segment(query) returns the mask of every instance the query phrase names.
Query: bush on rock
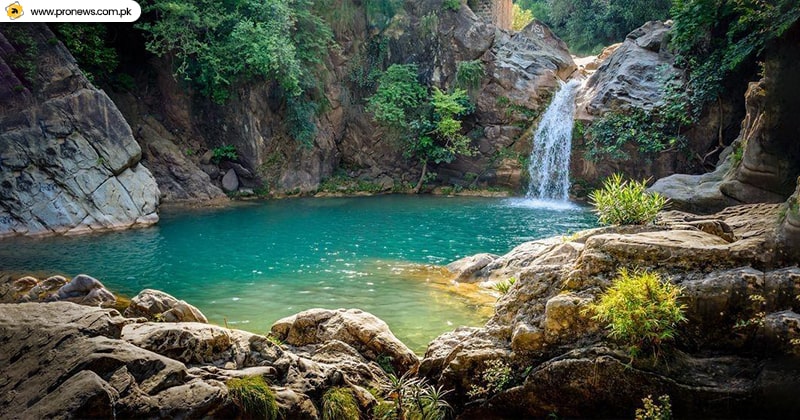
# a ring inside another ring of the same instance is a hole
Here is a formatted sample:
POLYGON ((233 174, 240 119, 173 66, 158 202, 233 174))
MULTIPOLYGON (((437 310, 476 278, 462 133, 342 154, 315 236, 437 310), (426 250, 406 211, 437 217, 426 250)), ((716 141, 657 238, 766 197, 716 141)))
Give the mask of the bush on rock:
POLYGON ((661 194, 647 192, 646 181, 623 180, 621 175, 615 174, 605 180, 602 189, 596 190, 589 195, 590 201, 599 217, 599 222, 605 224, 616 224, 621 225, 644 224, 650 223, 655 220, 656 216, 665 206, 668 200, 661 194))
POLYGON ((630 271, 622 269, 609 287, 596 302, 589 305, 588 310, 594 313, 593 318, 606 324, 612 338, 620 340, 628 345, 631 357, 635 357, 641 350, 650 349, 657 355, 662 343, 675 337, 677 325, 686 321, 685 306, 678 301, 681 292, 681 288, 661 279, 657 273, 645 271, 630 271))

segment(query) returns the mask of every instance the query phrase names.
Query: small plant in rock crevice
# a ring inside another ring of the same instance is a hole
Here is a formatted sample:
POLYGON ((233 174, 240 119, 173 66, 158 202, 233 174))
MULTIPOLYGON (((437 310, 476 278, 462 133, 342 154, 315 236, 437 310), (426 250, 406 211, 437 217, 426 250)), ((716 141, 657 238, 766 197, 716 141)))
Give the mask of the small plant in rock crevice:
POLYGON ((651 394, 642 399, 643 408, 637 408, 635 414, 635 420, 672 420, 672 415, 671 404, 669 395, 661 395, 658 399, 658 403, 653 400, 651 394))
POLYGON ((269 386, 262 376, 249 376, 241 378, 235 378, 228 380, 226 384, 228 388, 230 396, 234 402, 241 410, 244 418, 259 419, 268 419, 273 420, 278 418, 278 407, 274 391, 269 386))
POLYGON ((322 415, 322 420, 358 420, 360 417, 360 409, 353 393, 351 389, 344 387, 331 387, 323 394, 322 415))
POLYGON ((212 156, 211 160, 216 164, 218 164, 223 160, 235 161, 238 157, 238 154, 234 145, 223 145, 212 149, 212 156))
POLYGON ((621 269, 609 288, 598 297, 597 301, 588 305, 585 311, 593 314, 592 318, 606 324, 610 337, 626 344, 633 360, 642 350, 652 350, 655 356, 658 356, 662 344, 675 338, 678 324, 686 321, 685 306, 679 302, 681 288, 661 279, 655 272, 621 269))
POLYGON ((501 295, 504 295, 508 293, 511 288, 517 281, 516 277, 512 277, 507 280, 501 281, 494 285, 494 289, 501 293, 501 295))
POLYGON ((512 378, 512 374, 511 367, 505 361, 498 359, 494 359, 485 363, 485 366, 479 376, 479 384, 473 384, 467 394, 471 398, 489 397, 498 393, 506 389, 511 384, 512 378))
POLYGON ((373 409, 373 418, 380 419, 422 419, 441 420, 451 416, 452 408, 445 398, 450 392, 429 384, 423 379, 416 378, 408 374, 398 377, 392 373, 388 375, 389 380, 384 385, 376 397, 378 402, 373 409))

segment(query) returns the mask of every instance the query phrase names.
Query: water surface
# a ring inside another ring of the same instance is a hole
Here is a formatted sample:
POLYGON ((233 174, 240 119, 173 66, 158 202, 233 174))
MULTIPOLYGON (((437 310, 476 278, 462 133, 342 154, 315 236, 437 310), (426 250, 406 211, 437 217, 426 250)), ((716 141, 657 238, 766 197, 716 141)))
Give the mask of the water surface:
POLYGON ((267 332, 274 320, 314 307, 337 308, 361 308, 385 320, 398 337, 416 351, 422 351, 431 338, 460 325, 482 326, 491 310, 481 310, 475 302, 436 284, 441 278, 435 267, 478 252, 504 253, 524 241, 573 232, 594 226, 596 218, 579 206, 533 206, 521 199, 413 196, 392 196, 353 198, 309 198, 243 203, 220 209, 162 211, 160 224, 152 228, 87 236, 38 239, 19 238, 0 240, 0 270, 75 274, 86 273, 98 278, 113 291, 131 297, 146 287, 162 290, 197 306, 213 322, 260 333, 267 332))

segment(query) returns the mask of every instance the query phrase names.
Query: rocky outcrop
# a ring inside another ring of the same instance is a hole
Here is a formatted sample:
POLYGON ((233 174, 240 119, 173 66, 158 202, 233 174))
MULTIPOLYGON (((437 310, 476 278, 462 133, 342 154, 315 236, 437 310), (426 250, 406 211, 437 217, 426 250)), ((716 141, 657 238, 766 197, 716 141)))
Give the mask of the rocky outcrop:
POLYGON ((419 372, 445 388, 453 388, 455 404, 464 404, 464 417, 540 417, 552 412, 575 417, 620 417, 628 415, 646 395, 670 394, 675 416, 725 416, 772 415, 800 410, 800 404, 775 388, 799 386, 796 361, 788 358, 797 353, 792 340, 798 336, 794 297, 800 292, 800 274, 797 255, 786 252, 794 246, 784 233, 786 219, 779 205, 764 204, 733 207, 707 217, 674 211, 662 213, 656 225, 600 228, 565 237, 526 243, 473 272, 469 281, 483 282, 514 277, 518 279, 499 300, 493 318, 481 329, 461 329, 440 336, 429 346, 419 372), (612 340, 585 308, 606 288, 621 268, 651 269, 682 288, 688 321, 679 328, 678 337, 665 351, 660 362, 643 355, 632 362, 624 344, 612 340), (510 379, 503 389, 492 389, 487 378, 495 377, 506 368, 510 379))
POLYGON ((201 311, 195 307, 182 300, 177 299, 167 293, 151 289, 145 289, 135 296, 125 310, 124 316, 131 318, 136 318, 143 317, 150 321, 171 322, 193 322, 208 323, 207 319, 201 311))
POLYGON ((97 309, 67 303, 0 305, 0 338, 3 349, 0 353, 0 365, 6 379, 0 385, 0 415, 5 418, 129 417, 152 418, 163 416, 176 417, 180 416, 197 417, 232 414, 232 404, 227 397, 227 389, 222 382, 203 381, 190 373, 184 364, 119 340, 122 327, 130 321, 123 318, 114 310, 97 309))
POLYGON ((651 21, 627 35, 625 41, 609 53, 596 72, 592 74, 579 94, 578 103, 578 117, 600 115, 610 111, 626 110, 631 108, 648 109, 663 103, 663 92, 661 88, 661 81, 679 74, 679 70, 671 66, 672 57, 665 45, 665 35, 670 31, 670 25, 657 21, 651 21))
POLYGON ((102 306, 106 307, 114 305, 117 299, 101 282, 90 276, 80 273, 69 281, 63 276, 55 275, 40 281, 34 277, 30 276, 21 277, 12 283, 10 293, 5 293, 0 296, 0 302, 6 303, 41 302, 66 301, 88 306, 102 306))
POLYGON ((271 327, 271 333, 286 344, 297 347, 310 346, 326 346, 335 341, 350 347, 370 361, 377 362, 384 358, 389 361, 394 370, 400 374, 418 369, 419 360, 415 354, 392 334, 385 322, 371 314, 357 309, 343 310, 311 309, 277 321, 271 327))
POLYGON ((721 157, 721 162, 714 172, 698 176, 676 175, 659 180, 652 188, 670 198, 676 207, 701 212, 714 212, 725 206, 739 203, 784 202, 795 189, 797 178, 800 173, 800 147, 796 141, 800 134, 794 119, 800 108, 799 74, 800 70, 800 49, 796 40, 800 39, 800 24, 785 34, 785 40, 767 51, 763 79, 750 84, 745 96, 747 114, 741 125, 740 135, 721 157))
POLYGON ((39 235, 73 233, 148 225, 158 222, 159 190, 150 172, 140 164, 141 149, 134 139, 126 121, 106 94, 96 88, 86 79, 62 44, 50 42, 55 36, 43 25, 3 27, 0 33, 0 68, 3 75, 0 81, 0 218, 0 235, 39 235))
MULTIPOLYGON (((340 311, 336 320, 346 318, 350 321, 337 328, 333 325, 320 325, 320 335, 300 343, 295 340, 298 330, 287 338, 298 346, 279 344, 277 339, 207 324, 191 322, 145 322, 140 318, 124 318, 116 310, 87 307, 67 302, 0 304, 0 365, 5 379, 0 382, 0 415, 4 418, 83 418, 87 417, 150 418, 234 418, 243 414, 228 395, 228 379, 257 375, 265 378, 275 393, 281 417, 319 419, 323 392, 334 385, 352 388, 364 413, 376 402, 366 388, 379 389, 388 378, 376 361, 376 353, 399 369, 407 369, 418 362, 376 317, 359 311, 340 311)), ((17 283, 32 283, 22 278, 17 283)))

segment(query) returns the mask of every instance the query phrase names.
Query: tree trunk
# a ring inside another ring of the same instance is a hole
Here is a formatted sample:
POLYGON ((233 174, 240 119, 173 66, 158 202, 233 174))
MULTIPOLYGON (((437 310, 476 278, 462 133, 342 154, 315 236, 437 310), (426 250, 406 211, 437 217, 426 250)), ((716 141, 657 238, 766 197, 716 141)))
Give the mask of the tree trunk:
POLYGON ((421 175, 417 184, 412 191, 414 194, 418 194, 420 191, 424 182, 425 178, 427 174, 427 160, 422 161, 422 170, 421 175))

